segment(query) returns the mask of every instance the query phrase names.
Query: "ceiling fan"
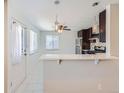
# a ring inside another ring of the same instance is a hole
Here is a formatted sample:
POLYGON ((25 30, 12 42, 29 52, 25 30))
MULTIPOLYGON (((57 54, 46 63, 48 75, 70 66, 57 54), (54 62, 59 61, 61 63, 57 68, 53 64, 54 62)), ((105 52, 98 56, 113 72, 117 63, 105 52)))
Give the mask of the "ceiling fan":
MULTIPOLYGON (((61 24, 58 22, 58 16, 56 16, 55 27, 55 31, 61 33, 65 30, 66 31, 70 31, 72 30, 68 28, 68 26, 61 24)), ((54 3, 56 5, 60 4, 60 1, 59 0, 55 0, 54 3)))
POLYGON ((55 31, 61 33, 64 31, 71 31, 70 27, 69 29, 68 26, 61 24, 60 25, 56 19, 55 26, 55 31))
POLYGON ((67 27, 69 26, 62 25, 58 25, 58 29, 63 30, 71 31, 72 30, 67 27))
POLYGON ((68 26, 61 24, 60 25, 56 19, 55 26, 55 31, 61 33, 64 31, 70 31, 72 30, 68 28, 68 26))

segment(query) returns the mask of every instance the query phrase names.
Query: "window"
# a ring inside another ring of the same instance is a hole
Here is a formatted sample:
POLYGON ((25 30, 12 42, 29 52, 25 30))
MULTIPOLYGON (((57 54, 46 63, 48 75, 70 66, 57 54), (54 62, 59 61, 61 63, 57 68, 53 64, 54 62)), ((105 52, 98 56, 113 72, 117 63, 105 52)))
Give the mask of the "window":
POLYGON ((31 30, 30 31, 30 51, 31 53, 37 50, 38 48, 38 37, 37 33, 31 30))
POLYGON ((13 38, 12 36, 13 40, 13 47, 14 45, 13 49, 14 47, 13 51, 13 55, 16 56, 21 56, 22 52, 23 43, 22 39, 23 41, 22 34, 23 36, 23 31, 21 25, 20 25, 16 23, 14 23, 13 26, 13 38))
POLYGON ((59 47, 59 36, 53 35, 47 35, 46 38, 46 49, 58 49, 59 47))

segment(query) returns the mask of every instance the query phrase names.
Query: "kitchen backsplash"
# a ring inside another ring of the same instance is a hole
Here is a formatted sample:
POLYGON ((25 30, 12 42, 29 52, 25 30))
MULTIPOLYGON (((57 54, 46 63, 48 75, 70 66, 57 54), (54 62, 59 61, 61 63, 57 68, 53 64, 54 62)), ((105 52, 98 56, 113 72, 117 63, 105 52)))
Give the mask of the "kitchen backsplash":
POLYGON ((96 43, 90 43, 90 49, 93 50, 94 50, 95 45, 96 46, 99 46, 106 47, 106 43, 99 42, 99 40, 100 39, 96 38, 96 43))

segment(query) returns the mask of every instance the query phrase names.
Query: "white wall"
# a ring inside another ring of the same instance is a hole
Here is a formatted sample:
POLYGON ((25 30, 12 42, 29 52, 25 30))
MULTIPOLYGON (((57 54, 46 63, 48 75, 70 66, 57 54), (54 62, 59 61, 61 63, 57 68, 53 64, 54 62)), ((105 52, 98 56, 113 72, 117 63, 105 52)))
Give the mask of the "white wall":
POLYGON ((106 30, 107 34, 106 33, 107 37, 106 36, 107 40, 107 45, 106 43, 107 47, 107 51, 108 55, 119 56, 119 4, 113 4, 109 5, 106 7, 107 13, 106 12, 107 18, 107 22, 106 20, 107 23, 106 28, 107 26, 106 30))
POLYGON ((119 5, 117 4, 115 4, 111 6, 111 27, 110 38, 111 42, 110 40, 111 43, 110 46, 110 51, 111 55, 115 56, 119 56, 119 5))
POLYGON ((75 31, 64 31, 64 32, 60 34, 61 33, 51 32, 47 32, 43 31, 42 33, 41 31, 41 40, 42 44, 41 48, 42 54, 46 53, 45 54, 53 53, 68 54, 74 54, 75 52, 75 40, 77 37, 77 32, 75 31), (53 50, 55 51, 51 50, 46 50, 45 46, 46 44, 46 39, 45 41, 46 35, 58 35, 59 37, 59 50, 53 50))

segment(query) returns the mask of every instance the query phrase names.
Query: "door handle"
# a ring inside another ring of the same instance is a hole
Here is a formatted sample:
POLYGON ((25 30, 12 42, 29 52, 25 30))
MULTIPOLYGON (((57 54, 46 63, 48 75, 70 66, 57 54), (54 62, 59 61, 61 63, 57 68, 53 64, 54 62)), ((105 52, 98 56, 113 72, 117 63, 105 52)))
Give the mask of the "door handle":
POLYGON ((26 49, 24 49, 24 54, 23 55, 27 56, 26 49))
POLYGON ((24 53, 25 56, 27 56, 27 53, 24 53))

